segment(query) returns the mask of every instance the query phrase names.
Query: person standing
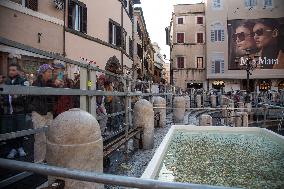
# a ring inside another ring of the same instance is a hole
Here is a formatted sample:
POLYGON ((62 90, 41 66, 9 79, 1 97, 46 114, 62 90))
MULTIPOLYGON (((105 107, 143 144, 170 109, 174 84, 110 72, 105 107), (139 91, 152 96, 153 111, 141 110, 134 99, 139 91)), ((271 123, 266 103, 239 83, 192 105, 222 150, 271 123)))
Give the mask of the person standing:
MULTIPOLYGON (((30 106, 31 111, 34 111, 41 115, 47 115, 48 112, 52 112, 53 98, 52 96, 47 96, 44 95, 40 96, 36 96, 32 97, 31 101, 30 106)), ((48 64, 44 64, 40 66, 37 72, 38 72, 37 78, 36 79, 33 83, 32 85, 38 87, 52 87, 52 74, 53 68, 48 64)))
MULTIPOLYGON (((18 131, 26 128, 26 100, 24 96, 20 95, 7 95, 5 96, 4 97, 4 114, 1 120, 1 133, 6 133, 18 131)), ((8 68, 9 70, 8 77, 5 82, 6 85, 18 85, 27 86, 29 85, 25 79, 20 75, 21 69, 19 65, 15 63, 11 63, 8 68)), ((7 156, 7 158, 12 159, 14 159, 18 152, 20 157, 26 156, 26 152, 24 151, 23 144, 23 137, 13 139, 7 142, 10 148, 11 147, 12 148, 7 156)))
MULTIPOLYGON (((53 83, 54 87, 61 88, 74 88, 74 82, 73 80, 68 78, 68 77, 65 73, 65 66, 61 63, 57 63, 53 65, 54 70, 53 71, 53 83)), ((53 113, 54 117, 56 117, 60 114, 70 109, 74 108, 74 102, 75 96, 71 96, 64 95, 60 96, 54 97, 57 98, 53 107, 53 113)))

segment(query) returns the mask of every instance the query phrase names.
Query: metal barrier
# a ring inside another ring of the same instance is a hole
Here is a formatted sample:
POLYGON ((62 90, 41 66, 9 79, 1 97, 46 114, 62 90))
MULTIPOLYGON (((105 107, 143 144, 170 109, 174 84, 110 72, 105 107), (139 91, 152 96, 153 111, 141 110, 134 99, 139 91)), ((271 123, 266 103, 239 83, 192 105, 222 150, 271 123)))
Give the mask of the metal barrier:
MULTIPOLYGON (((51 59, 58 60, 70 65, 75 65, 80 67, 80 89, 64 88, 37 87, 27 86, 0 85, 0 95, 17 95, 56 96, 80 96, 80 108, 87 111, 97 118, 98 121, 117 116, 123 116, 124 118, 123 129, 112 133, 111 135, 104 138, 104 141, 109 141, 104 147, 104 156, 106 157, 119 147, 127 142, 138 133, 142 133, 142 130, 130 128, 132 125, 132 119, 131 98, 134 97, 149 98, 150 101, 153 96, 165 96, 168 98, 172 97, 172 86, 163 86, 163 93, 151 93, 151 87, 152 83, 148 81, 139 81, 124 75, 117 74, 101 69, 96 66, 84 61, 78 62, 53 53, 48 52, 24 45, 4 38, 0 37, 0 44, 5 45, 30 52, 51 59), (105 96, 120 97, 124 98, 123 103, 124 107, 124 111, 114 112, 108 113, 107 115, 97 116, 96 113, 96 96, 105 96), (97 71, 108 76, 116 78, 123 83, 123 87, 122 91, 102 91, 98 90, 96 85, 97 81, 97 71), (132 90, 137 83, 141 84, 142 89, 142 93, 138 92, 132 90), (143 92, 145 87, 149 89, 148 93, 143 92)), ((41 127, 43 128, 22 130, 10 133, 0 134, 0 142, 45 132, 49 128, 46 126, 41 127)), ((12 180, 17 181, 31 175, 21 173, 10 178, 0 182, 2 184, 11 184, 12 180)))
POLYGON ((36 173, 43 175, 47 175, 72 179, 83 181, 99 183, 120 186, 135 188, 152 189, 212 189, 224 189, 227 187, 222 187, 203 185, 185 183, 165 182, 155 180, 130 177, 113 175, 100 173, 83 171, 79 170, 62 168, 40 164, 29 163, 25 162, 21 162, 12 160, 0 159, 0 167, 10 169, 16 170, 25 171, 36 173))

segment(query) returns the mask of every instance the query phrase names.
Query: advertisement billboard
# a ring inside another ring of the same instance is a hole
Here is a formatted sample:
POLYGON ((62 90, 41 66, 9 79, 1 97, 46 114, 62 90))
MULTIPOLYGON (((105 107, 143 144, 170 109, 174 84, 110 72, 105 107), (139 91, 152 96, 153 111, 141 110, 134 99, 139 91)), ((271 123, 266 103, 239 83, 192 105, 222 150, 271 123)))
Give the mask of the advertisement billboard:
POLYGON ((245 66, 249 58, 251 61, 256 69, 284 69, 284 39, 283 41, 284 33, 283 35, 284 27, 284 17, 280 18, 270 18, 252 19, 248 19, 228 20, 228 39, 229 61, 228 70, 238 70, 245 66))

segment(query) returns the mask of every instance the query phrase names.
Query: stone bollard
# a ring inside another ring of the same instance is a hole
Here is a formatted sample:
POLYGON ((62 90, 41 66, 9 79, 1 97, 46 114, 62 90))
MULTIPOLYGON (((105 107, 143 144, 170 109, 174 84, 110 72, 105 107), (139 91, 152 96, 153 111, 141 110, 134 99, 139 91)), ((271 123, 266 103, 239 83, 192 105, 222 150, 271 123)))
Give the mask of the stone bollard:
POLYGON ((248 117, 248 113, 246 112, 242 112, 242 121, 243 125, 241 126, 246 127, 250 126, 247 124, 249 123, 248 119, 249 121, 248 117))
POLYGON ((211 106, 212 108, 216 108, 217 106, 217 99, 216 95, 211 95, 210 98, 211 106))
POLYGON ((248 127, 248 114, 245 112, 238 112, 236 113, 236 117, 235 121, 236 119, 235 123, 236 121, 235 126, 238 127, 248 127))
POLYGON ((228 124, 229 124, 233 125, 234 121, 235 112, 234 107, 234 103, 229 103, 228 106, 228 115, 227 113, 228 117, 228 120, 227 118, 228 124))
POLYGON ((220 105, 221 107, 226 104, 224 102, 225 95, 221 95, 220 98, 220 105))
POLYGON ((200 116, 199 119, 199 126, 212 126, 212 117, 210 115, 204 114, 200 116))
POLYGON ((242 117, 241 112, 236 112, 235 123, 235 127, 241 127, 242 125, 242 117))
POLYGON ((144 99, 142 99, 135 103, 134 108, 134 118, 133 116, 134 122, 134 128, 142 128, 143 130, 142 142, 143 148, 144 149, 148 150, 149 149, 153 149, 154 145, 154 113, 152 104, 148 101, 144 99))
POLYGON ((185 104, 186 111, 190 111, 191 105, 190 107, 191 103, 191 100, 189 96, 184 96, 185 100, 185 102, 186 106, 185 104))
POLYGON ((252 107, 251 103, 245 103, 245 109, 246 107, 245 112, 247 112, 249 115, 252 111, 252 107))
POLYGON ((225 125, 227 125, 228 121, 228 108, 227 110, 228 106, 227 105, 223 105, 222 107, 222 111, 220 112, 222 112, 222 116, 224 120, 225 125))
POLYGON ((239 102, 237 103, 238 107, 238 112, 243 112, 244 110, 244 102, 239 102))
MULTIPOLYGON (((33 135, 35 136, 34 137, 34 162, 37 163, 43 162, 45 160, 46 152, 46 136, 44 132, 33 135)), ((32 116, 33 128, 36 129, 41 128, 45 126, 49 126, 51 125, 53 120, 53 116, 51 113, 47 113, 47 115, 42 116, 36 112, 32 112, 32 116)))
MULTIPOLYGON (((46 158, 49 165, 67 168, 83 170, 86 171, 103 172, 103 142, 99 125, 96 119, 90 114, 86 112, 79 109, 72 109, 68 111, 61 114, 54 120, 52 124, 49 128, 47 134, 47 151, 46 158)), ((65 180, 65 189, 76 189, 80 188, 85 189, 101 189, 105 187, 101 184, 97 184, 95 183, 59 178, 65 180)), ((55 179, 49 176, 49 181, 52 183, 55 179)))
POLYGON ((201 95, 196 95, 196 102, 197 108, 201 108, 202 104, 201 97, 201 95))
POLYGON ((155 127, 165 127, 166 125, 166 100, 164 98, 160 97, 154 97, 153 100, 154 111, 154 115, 158 117, 155 118, 155 127))
POLYGON ((184 123, 185 109, 185 101, 184 97, 175 97, 173 103, 173 119, 174 123, 179 124, 181 123, 182 124, 184 123))

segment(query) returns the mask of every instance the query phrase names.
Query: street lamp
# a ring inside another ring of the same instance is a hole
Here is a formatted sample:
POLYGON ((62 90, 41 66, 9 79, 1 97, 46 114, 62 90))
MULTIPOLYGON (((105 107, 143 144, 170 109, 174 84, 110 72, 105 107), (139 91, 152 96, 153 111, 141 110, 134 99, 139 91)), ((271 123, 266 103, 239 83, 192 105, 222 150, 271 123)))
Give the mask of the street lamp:
MULTIPOLYGON (((241 64, 241 69, 246 70, 247 74, 246 77, 247 83, 246 90, 247 94, 245 98, 245 102, 248 103, 249 103, 251 99, 250 98, 250 90, 249 85, 250 75, 252 75, 252 71, 256 68, 257 68, 257 61, 256 59, 260 57, 256 55, 254 55, 252 59, 251 49, 245 49, 245 56, 241 58, 245 58, 244 59, 245 64, 241 64)), ((236 57, 235 62, 236 63, 238 64, 240 60, 239 57, 236 57)))

